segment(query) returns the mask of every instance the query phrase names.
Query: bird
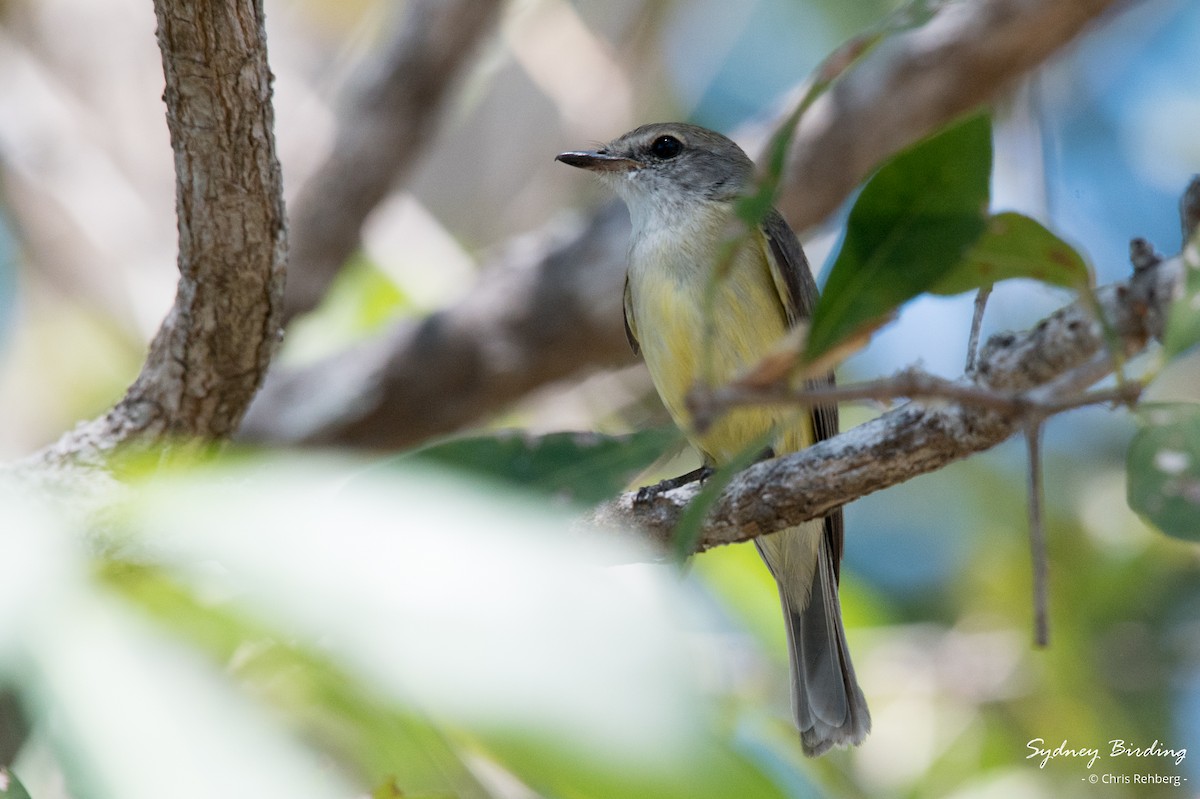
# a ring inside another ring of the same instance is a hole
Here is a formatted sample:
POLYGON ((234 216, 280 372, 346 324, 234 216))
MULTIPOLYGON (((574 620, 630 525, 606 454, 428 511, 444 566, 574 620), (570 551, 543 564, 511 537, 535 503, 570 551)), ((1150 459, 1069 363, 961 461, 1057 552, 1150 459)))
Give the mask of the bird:
MULTIPOLYGON (((632 225, 623 301, 626 333, 633 351, 643 358, 666 410, 701 456, 706 472, 742 456, 755 442, 768 441, 771 456, 792 453, 838 433, 838 412, 835 403, 804 409, 761 406, 734 408, 699 429, 687 405, 688 392, 699 383, 722 385, 759 361, 797 324, 810 317, 818 295, 816 284, 797 236, 774 207, 744 237, 731 239, 730 230, 737 230, 736 202, 751 188, 755 165, 742 149, 726 136, 691 123, 647 123, 596 149, 561 152, 556 160, 594 173, 627 204, 632 225)), ((788 639, 793 711, 804 753, 814 758, 833 748, 859 745, 870 731, 870 714, 852 664, 841 615, 839 587, 844 531, 843 515, 840 507, 823 518, 754 539, 757 549, 778 586, 788 639)), ((832 384, 832 374, 813 382, 832 384)))

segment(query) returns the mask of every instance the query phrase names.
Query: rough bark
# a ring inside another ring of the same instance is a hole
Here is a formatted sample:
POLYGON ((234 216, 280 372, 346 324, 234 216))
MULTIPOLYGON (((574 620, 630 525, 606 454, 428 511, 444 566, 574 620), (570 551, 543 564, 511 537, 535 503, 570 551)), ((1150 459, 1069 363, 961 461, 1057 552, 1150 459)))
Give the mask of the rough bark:
POLYGON ((117 446, 133 442, 148 444, 171 438, 211 440, 229 436, 238 426, 265 373, 280 336, 286 252, 285 221, 280 172, 273 136, 272 76, 268 66, 262 0, 233 0, 221 3, 189 3, 154 0, 166 87, 164 97, 177 177, 178 265, 180 275, 175 302, 151 343, 143 369, 123 398, 103 417, 83 423, 23 464, 35 468, 100 465, 117 446))

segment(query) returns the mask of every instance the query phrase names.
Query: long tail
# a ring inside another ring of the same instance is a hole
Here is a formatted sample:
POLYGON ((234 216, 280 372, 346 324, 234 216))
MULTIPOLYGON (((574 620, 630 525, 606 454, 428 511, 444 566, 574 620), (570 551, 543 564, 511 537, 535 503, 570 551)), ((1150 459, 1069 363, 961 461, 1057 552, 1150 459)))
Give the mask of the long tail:
MULTIPOLYGON (((852 665, 842 622, 835 567, 827 538, 821 534, 819 546, 814 553, 816 562, 811 572, 811 589, 798 596, 796 591, 787 590, 781 580, 780 593, 788 634, 795 718, 805 755, 816 757, 836 746, 859 745, 871 729, 870 714, 852 665)), ((794 535, 799 532, 790 530, 778 535, 794 535)))

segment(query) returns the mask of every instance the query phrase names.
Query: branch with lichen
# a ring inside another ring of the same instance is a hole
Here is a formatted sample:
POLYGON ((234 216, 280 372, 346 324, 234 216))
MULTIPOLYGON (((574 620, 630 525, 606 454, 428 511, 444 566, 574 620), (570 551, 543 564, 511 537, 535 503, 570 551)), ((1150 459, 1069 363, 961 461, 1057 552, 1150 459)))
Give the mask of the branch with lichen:
MULTIPOLYGON (((713 504, 697 540, 696 551, 757 537, 826 515, 832 509, 995 446, 1052 415, 1091 403, 1133 403, 1142 385, 1128 380, 1111 389, 1089 392, 1087 388, 1113 373, 1117 361, 1137 354, 1163 335, 1168 308, 1182 290, 1185 268, 1182 254, 1168 259, 1136 259, 1135 272, 1128 281, 1109 285, 1055 312, 1028 331, 993 335, 981 350, 972 377, 950 382, 910 369, 873 383, 797 391, 772 389, 722 388, 698 399, 700 410, 710 414, 743 402, 794 402, 800 404, 853 399, 890 400, 915 397, 870 421, 799 452, 753 465, 735 477, 713 504), (1114 338, 1120 348, 1116 353, 1108 346, 1114 338)), ((639 501, 633 491, 599 507, 590 518, 595 525, 639 529, 658 544, 668 545, 685 508, 701 489, 694 483, 655 494, 647 501, 639 501)))

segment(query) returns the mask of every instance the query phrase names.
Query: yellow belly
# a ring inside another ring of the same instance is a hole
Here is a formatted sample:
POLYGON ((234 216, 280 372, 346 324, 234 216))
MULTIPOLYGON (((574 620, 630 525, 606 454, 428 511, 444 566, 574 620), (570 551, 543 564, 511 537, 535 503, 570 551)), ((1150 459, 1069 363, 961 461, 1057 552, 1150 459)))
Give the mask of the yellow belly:
POLYGON ((715 386, 725 383, 764 356, 787 331, 785 312, 766 261, 766 242, 757 236, 745 246, 713 293, 710 310, 706 307, 704 265, 678 265, 672 267, 630 269, 631 304, 641 350, 661 399, 676 422, 709 463, 722 464, 762 439, 778 453, 796 451, 812 443, 812 431, 808 413, 780 408, 740 408, 726 413, 702 433, 695 432, 685 401, 686 393, 700 383, 715 386))

